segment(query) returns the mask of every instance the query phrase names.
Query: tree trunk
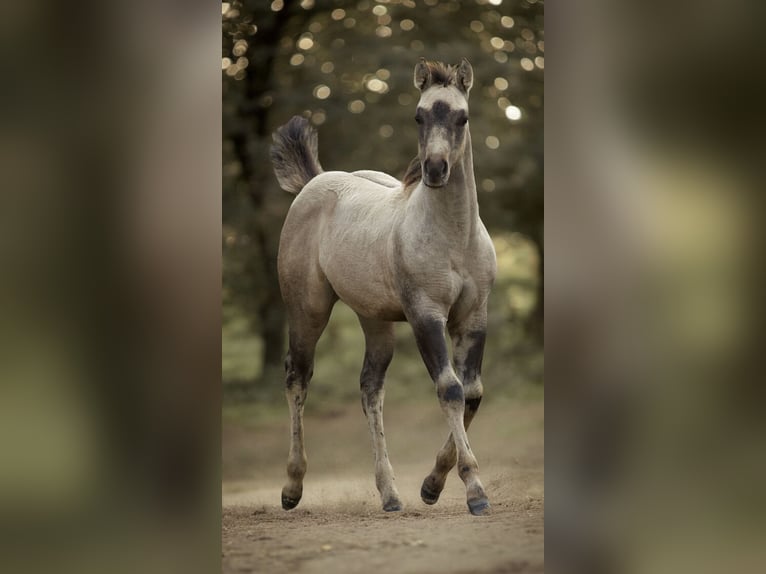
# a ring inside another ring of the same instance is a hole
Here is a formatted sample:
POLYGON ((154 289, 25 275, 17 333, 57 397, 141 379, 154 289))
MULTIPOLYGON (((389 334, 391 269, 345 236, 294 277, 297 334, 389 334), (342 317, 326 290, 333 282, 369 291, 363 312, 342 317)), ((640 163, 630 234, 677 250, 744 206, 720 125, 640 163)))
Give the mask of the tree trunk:
POLYGON ((252 226, 254 242, 257 246, 260 265, 253 268, 253 272, 260 274, 257 282, 260 286, 257 327, 263 343, 261 356, 264 376, 282 369, 285 350, 285 331, 286 317, 278 283, 277 264, 278 242, 280 224, 275 224, 276 215, 285 215, 281 209, 267 209, 268 191, 276 185, 269 169, 261 166, 269 165, 261 152, 269 147, 264 143, 270 141, 269 106, 261 104, 263 97, 272 91, 276 46, 291 18, 295 17, 297 3, 291 0, 285 0, 283 9, 277 13, 270 26, 262 26, 258 32, 261 46, 272 46, 269 50, 253 50, 254 44, 249 45, 248 54, 251 64, 243 81, 246 96, 239 110, 243 128, 232 139, 242 167, 242 177, 248 184, 248 194, 259 220, 252 226))

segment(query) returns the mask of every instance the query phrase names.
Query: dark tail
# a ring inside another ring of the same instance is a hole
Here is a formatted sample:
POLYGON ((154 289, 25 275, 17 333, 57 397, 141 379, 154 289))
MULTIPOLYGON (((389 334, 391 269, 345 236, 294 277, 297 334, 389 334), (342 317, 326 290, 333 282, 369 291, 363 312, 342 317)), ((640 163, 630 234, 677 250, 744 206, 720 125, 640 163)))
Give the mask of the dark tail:
POLYGON ((323 171, 318 159, 318 139, 317 134, 306 118, 299 116, 293 116, 286 124, 277 129, 273 136, 273 143, 271 147, 271 157, 276 177, 282 189, 293 194, 298 194, 308 182, 323 171))

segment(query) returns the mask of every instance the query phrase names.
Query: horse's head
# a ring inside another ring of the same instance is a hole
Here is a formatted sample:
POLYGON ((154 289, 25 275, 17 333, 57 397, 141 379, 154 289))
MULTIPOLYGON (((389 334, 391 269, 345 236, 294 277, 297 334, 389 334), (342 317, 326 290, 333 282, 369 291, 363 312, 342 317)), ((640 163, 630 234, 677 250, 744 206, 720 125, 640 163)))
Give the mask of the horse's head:
POLYGON ((429 187, 442 187, 448 182, 452 166, 461 160, 465 150, 468 116, 468 95, 473 82, 473 71, 469 62, 464 58, 458 66, 450 66, 437 62, 427 62, 422 57, 414 72, 414 84, 421 92, 415 118, 419 128, 419 154, 422 172, 422 181, 429 187))

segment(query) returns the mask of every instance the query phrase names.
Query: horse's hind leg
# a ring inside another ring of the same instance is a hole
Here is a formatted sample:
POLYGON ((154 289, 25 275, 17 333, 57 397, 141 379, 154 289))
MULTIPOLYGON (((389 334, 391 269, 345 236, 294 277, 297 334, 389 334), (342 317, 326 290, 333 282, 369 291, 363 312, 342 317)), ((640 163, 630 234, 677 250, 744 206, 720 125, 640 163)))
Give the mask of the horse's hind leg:
MULTIPOLYGON (((483 389, 480 374, 486 336, 486 318, 478 317, 473 321, 455 328, 449 328, 453 342, 455 370, 463 386, 465 400, 464 427, 468 429, 477 411, 483 395, 483 389)), ((430 474, 424 479, 421 489, 421 498, 427 504, 436 504, 446 482, 447 475, 457 462, 457 453, 453 436, 451 433, 436 457, 436 462, 430 474)))
POLYGON ((400 511, 402 506, 394 481, 393 470, 388 457, 383 424, 382 414, 384 398, 384 377, 393 355, 394 345, 394 332, 392 323, 363 318, 360 315, 359 319, 365 334, 366 348, 363 367, 360 379, 361 397, 362 406, 368 421, 375 458, 375 471, 376 485, 381 497, 382 504, 384 511, 400 511))
POLYGON ((290 411, 291 427, 291 436, 287 467, 288 480, 282 491, 281 500, 283 509, 289 510, 297 506, 302 496, 303 482, 307 467, 307 459, 304 445, 303 414, 309 382, 313 374, 314 355, 316 344, 328 321, 335 299, 328 287, 325 297, 315 298, 316 304, 310 308, 305 305, 291 305, 287 295, 289 330, 289 349, 285 363, 286 375, 286 395, 290 411))

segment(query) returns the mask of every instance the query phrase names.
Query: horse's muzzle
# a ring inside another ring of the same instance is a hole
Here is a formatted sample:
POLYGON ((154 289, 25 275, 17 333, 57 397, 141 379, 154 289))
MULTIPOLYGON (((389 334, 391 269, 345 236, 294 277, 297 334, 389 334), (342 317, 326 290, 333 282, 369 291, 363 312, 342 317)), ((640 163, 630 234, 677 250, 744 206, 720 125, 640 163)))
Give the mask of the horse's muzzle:
POLYGON ((434 159, 428 158, 423 163, 423 175, 424 183, 429 187, 442 187, 447 183, 449 176, 449 164, 445 159, 437 158, 434 159))

